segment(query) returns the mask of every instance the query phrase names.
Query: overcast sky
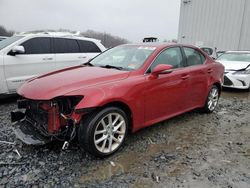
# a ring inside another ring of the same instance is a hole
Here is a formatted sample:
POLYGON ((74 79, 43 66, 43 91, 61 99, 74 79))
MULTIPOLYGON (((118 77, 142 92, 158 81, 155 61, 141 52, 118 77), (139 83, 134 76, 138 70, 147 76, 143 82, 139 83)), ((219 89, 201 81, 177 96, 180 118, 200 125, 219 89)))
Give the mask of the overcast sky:
POLYGON ((155 36, 162 40, 177 38, 180 6, 180 0, 0 0, 0 25, 2 25, 9 29, 17 31, 24 31, 46 29, 61 29, 59 28, 83 31, 90 29, 97 31, 110 33, 114 35, 122 37, 134 42, 137 42, 146 36, 155 36))

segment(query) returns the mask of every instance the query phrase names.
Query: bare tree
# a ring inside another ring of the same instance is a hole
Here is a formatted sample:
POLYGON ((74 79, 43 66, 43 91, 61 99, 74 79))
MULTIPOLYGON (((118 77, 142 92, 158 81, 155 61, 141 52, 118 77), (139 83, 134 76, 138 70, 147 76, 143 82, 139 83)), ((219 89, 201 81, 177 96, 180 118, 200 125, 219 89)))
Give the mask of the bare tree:
POLYGON ((97 32, 92 30, 88 30, 86 31, 81 33, 82 36, 89 37, 101 40, 101 41, 104 46, 108 48, 117 46, 117 45, 129 43, 130 42, 126 39, 121 38, 117 36, 114 36, 108 33, 97 32))
POLYGON ((12 36, 14 33, 14 31, 7 30, 5 27, 0 25, 0 36, 12 36))

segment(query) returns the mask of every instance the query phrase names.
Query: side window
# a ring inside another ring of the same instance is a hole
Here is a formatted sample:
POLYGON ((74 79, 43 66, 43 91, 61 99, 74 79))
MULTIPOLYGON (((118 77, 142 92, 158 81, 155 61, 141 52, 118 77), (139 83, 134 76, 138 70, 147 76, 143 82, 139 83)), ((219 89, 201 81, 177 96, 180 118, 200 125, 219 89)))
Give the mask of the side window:
POLYGON ((55 38, 54 41, 54 49, 55 53, 80 53, 79 45, 78 44, 76 40, 72 39, 55 38))
POLYGON ((213 49, 209 48, 200 48, 209 55, 213 55, 213 49))
POLYGON ((25 54, 46 54, 51 53, 51 45, 50 38, 46 37, 37 37, 39 38, 34 38, 24 42, 24 43, 20 44, 24 47, 25 51, 25 54))
POLYGON ((196 50, 192 48, 185 47, 183 48, 187 58, 187 65, 190 66, 203 64, 205 62, 205 58, 203 54, 202 54, 196 50))
POLYGON ((97 45, 93 42, 91 41, 77 40, 80 47, 80 51, 83 53, 100 53, 101 51, 97 45))
POLYGON ((167 49, 159 54, 156 58, 151 67, 151 70, 157 66, 159 64, 168 64, 173 66, 173 68, 176 68, 183 67, 183 59, 181 51, 182 50, 178 47, 175 47, 167 49))

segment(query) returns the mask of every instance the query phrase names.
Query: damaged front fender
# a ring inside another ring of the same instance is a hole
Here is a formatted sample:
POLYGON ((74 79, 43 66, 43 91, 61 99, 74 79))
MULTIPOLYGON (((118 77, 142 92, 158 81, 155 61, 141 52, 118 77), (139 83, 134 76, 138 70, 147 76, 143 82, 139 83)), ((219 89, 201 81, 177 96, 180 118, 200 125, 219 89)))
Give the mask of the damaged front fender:
POLYGON ((83 98, 75 107, 74 111, 78 114, 85 111, 85 113, 88 111, 90 111, 96 108, 96 107, 100 107, 100 104, 104 101, 105 97, 105 93, 102 89, 98 88, 85 88, 84 90, 80 90, 69 93, 66 95, 65 96, 69 95, 70 96, 76 96, 82 94, 83 94, 84 97, 83 98))

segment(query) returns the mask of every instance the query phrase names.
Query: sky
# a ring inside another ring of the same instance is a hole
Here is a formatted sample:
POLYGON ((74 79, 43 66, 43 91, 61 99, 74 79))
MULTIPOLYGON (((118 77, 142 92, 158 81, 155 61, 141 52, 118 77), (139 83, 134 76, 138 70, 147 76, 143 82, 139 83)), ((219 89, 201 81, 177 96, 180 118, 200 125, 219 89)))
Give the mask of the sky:
POLYGON ((0 0, 0 25, 2 25, 9 29, 21 32, 26 31, 46 29, 68 29, 76 31, 81 31, 92 30, 109 33, 129 40, 133 42, 140 42, 145 36, 153 36, 157 37, 161 40, 169 39, 176 39, 178 34, 178 30, 180 6, 180 0, 0 0))

